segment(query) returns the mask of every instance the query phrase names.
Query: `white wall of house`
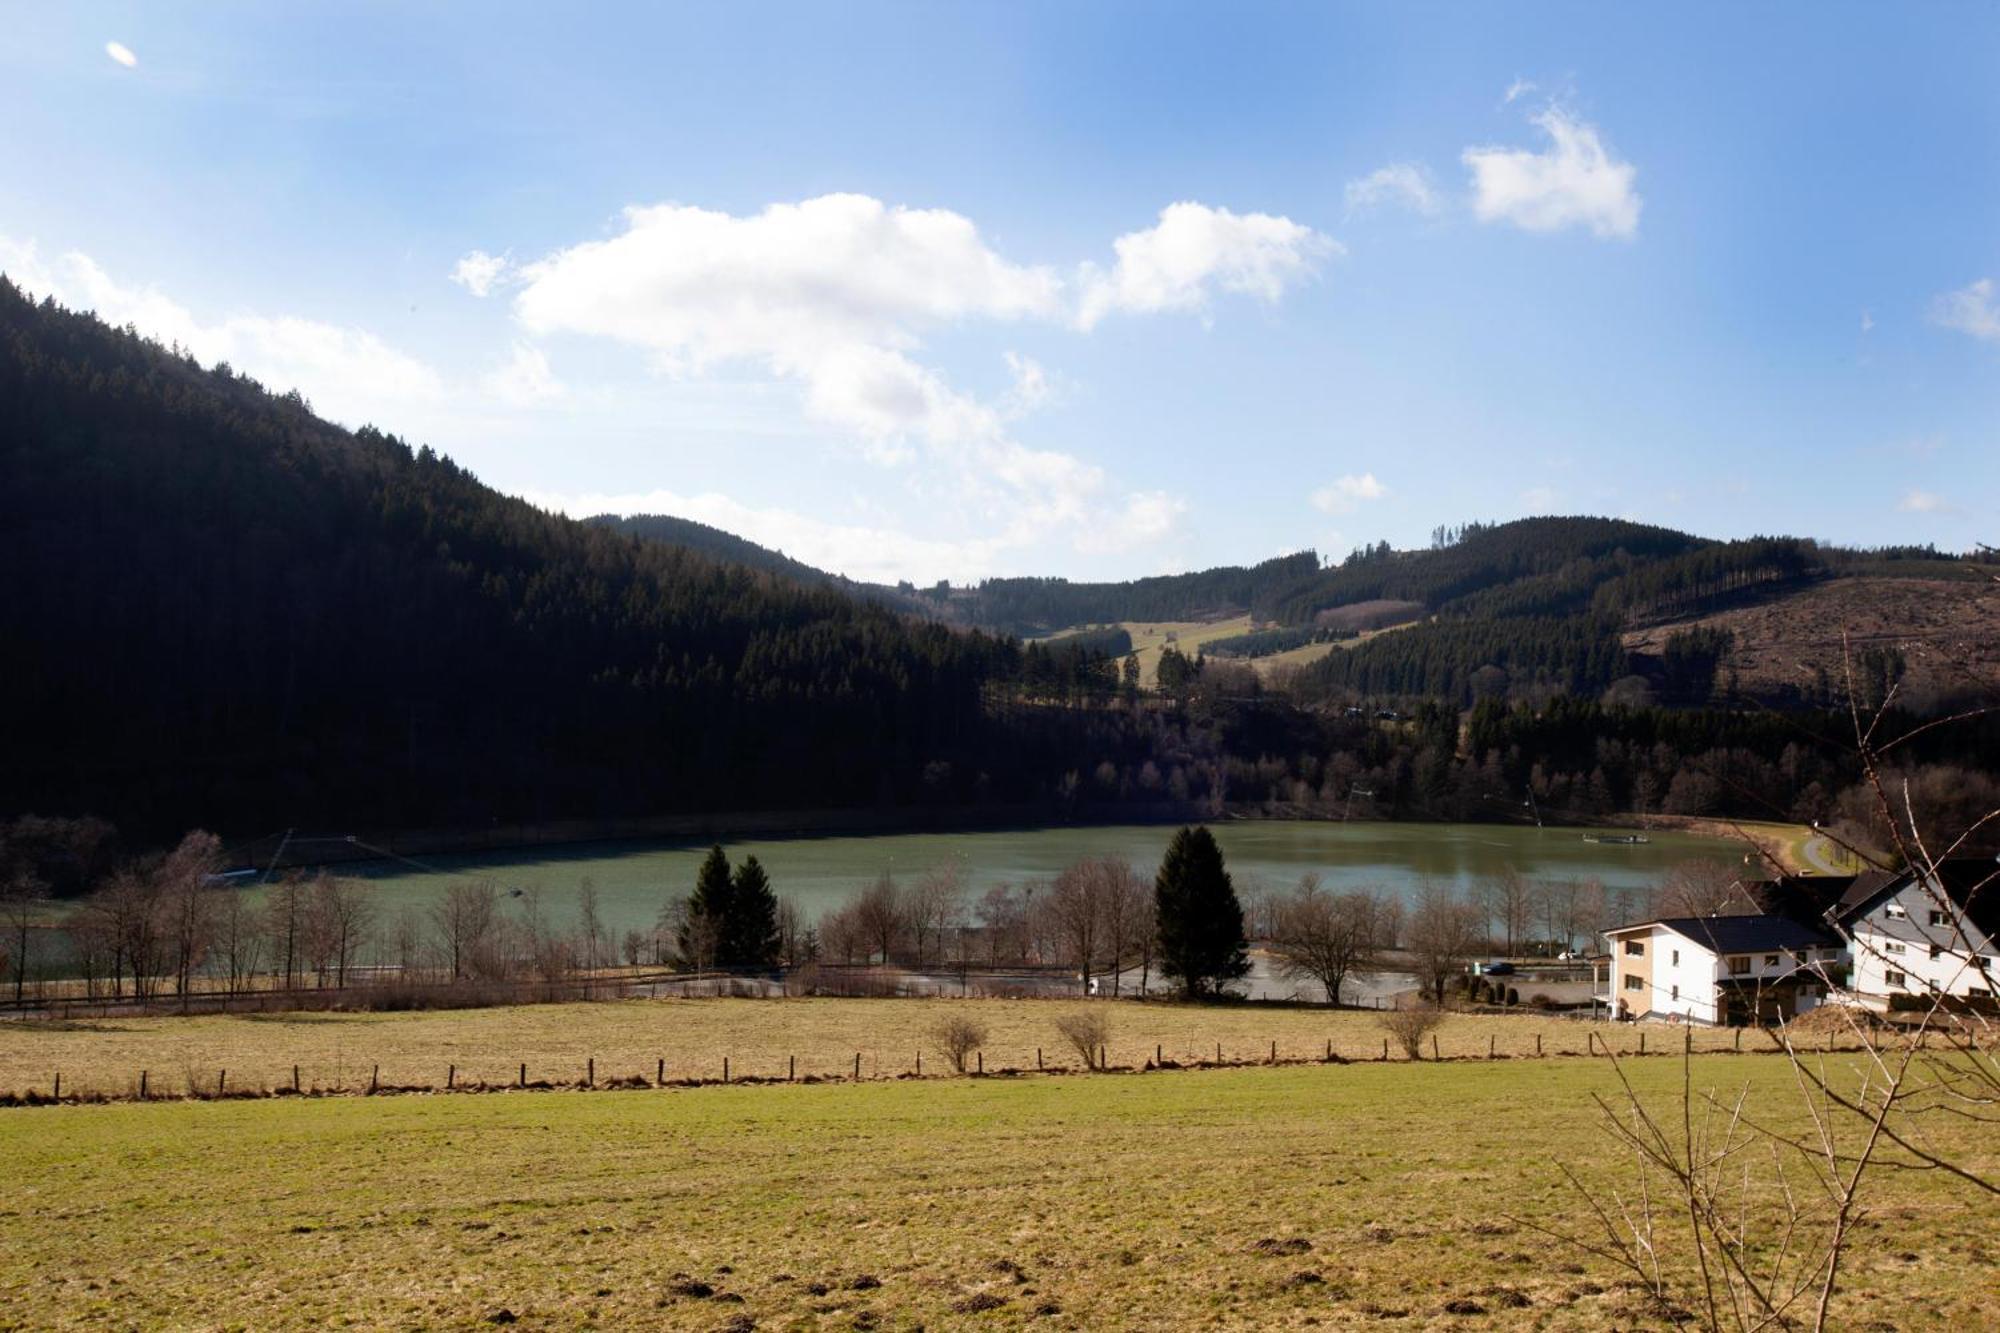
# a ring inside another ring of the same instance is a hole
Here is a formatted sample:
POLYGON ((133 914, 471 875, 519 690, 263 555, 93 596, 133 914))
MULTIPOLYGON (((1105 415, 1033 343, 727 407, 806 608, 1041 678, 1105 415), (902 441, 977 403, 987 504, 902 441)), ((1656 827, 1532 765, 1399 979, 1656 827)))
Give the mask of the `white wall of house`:
POLYGON ((1919 884, 1913 881, 1872 907, 1867 914, 1848 923, 1855 942, 1851 991, 1865 1002, 1886 1008, 1892 995, 1939 992, 1959 997, 1990 997, 2000 992, 2000 947, 1966 922, 1963 936, 1951 925, 1957 914, 1948 911, 1919 884))
MULTIPOLYGON (((1801 962, 1835 961, 1842 950, 1805 950, 1803 959, 1784 949, 1718 956, 1708 945, 1659 924, 1645 931, 1610 936, 1612 973, 1610 996, 1613 1013, 1622 999, 1631 1017, 1675 1018, 1712 1025, 1724 1021, 1718 983, 1724 980, 1774 981, 1792 974, 1801 962), (1635 957, 1626 950, 1627 941, 1639 941, 1646 953, 1635 957), (1627 981, 1628 976, 1640 979, 1637 988, 1627 981)), ((1800 994, 1796 1005, 1801 1011, 1815 1006, 1819 997, 1800 994)))

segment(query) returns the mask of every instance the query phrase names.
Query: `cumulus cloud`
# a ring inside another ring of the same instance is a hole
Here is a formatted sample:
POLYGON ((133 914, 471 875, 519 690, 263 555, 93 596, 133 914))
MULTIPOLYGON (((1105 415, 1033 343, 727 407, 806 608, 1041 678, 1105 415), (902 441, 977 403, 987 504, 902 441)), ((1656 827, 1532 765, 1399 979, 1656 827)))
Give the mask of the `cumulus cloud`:
POLYGON ((1472 175, 1474 214, 1483 222, 1507 222, 1529 231, 1546 232, 1580 226, 1603 238, 1630 238, 1636 234, 1643 200, 1634 188, 1636 167, 1613 157, 1594 126, 1577 119, 1562 107, 1553 105, 1530 119, 1550 141, 1542 151, 1501 147, 1475 147, 1464 150, 1462 160, 1472 175))
POLYGON ((69 251, 45 263, 32 242, 17 242, 0 235, 0 267, 25 289, 77 309, 90 310, 115 327, 129 324, 162 343, 176 344, 205 364, 225 361, 276 391, 298 388, 322 415, 353 425, 370 420, 393 422, 398 410, 438 401, 444 391, 441 379, 428 365, 364 331, 303 318, 243 313, 208 322, 152 287, 132 287, 116 280, 87 255, 69 251))
POLYGON ((475 297, 485 297, 512 269, 511 261, 507 257, 490 255, 480 250, 474 250, 461 257, 450 274, 450 280, 466 288, 475 297))
POLYGON ((1388 489, 1371 473, 1343 475, 1330 484, 1314 491, 1309 499, 1314 507, 1328 514, 1342 514, 1354 511, 1362 502, 1380 499, 1388 494, 1388 489))
POLYGON ((846 434, 870 463, 910 469, 909 485, 931 509, 948 502, 992 534, 990 550, 1020 548, 1065 535, 1079 549, 1123 549, 1160 540, 1172 531, 1186 506, 1153 492, 1119 496, 1102 469, 1064 452, 1030 447, 1012 436, 1010 424, 1049 402, 1056 381, 1033 357, 1006 353, 1012 388, 989 399, 959 389, 921 356, 927 336, 970 324, 1036 323, 1087 328, 1111 310, 1201 309, 1213 292, 1243 292, 1274 301, 1324 247, 1315 233, 1283 219, 1182 204, 1163 211, 1158 226, 1117 241, 1118 266, 1111 273, 1014 262, 991 248, 970 219, 948 210, 897 207, 859 194, 834 194, 739 215, 675 203, 627 208, 622 231, 513 267, 475 250, 453 274, 468 286, 513 281, 515 318, 529 334, 588 334, 643 348, 663 375, 693 378, 741 366, 796 387, 807 416, 846 434))
POLYGON ((546 404, 564 398, 566 390, 554 375, 543 350, 523 341, 518 341, 513 345, 508 361, 482 377, 480 385, 483 392, 509 407, 528 407, 546 404))
POLYGON ((1919 489, 1911 489, 1902 496, 1897 505, 1898 511, 1916 513, 1938 513, 1951 512, 1954 508, 1945 498, 1935 493, 1919 489))
POLYGON ((1345 203, 1350 212, 1370 211, 1388 205, 1399 205, 1426 216, 1433 216, 1440 211, 1440 201, 1427 169, 1420 164, 1394 163, 1380 168, 1366 176, 1348 182, 1345 188, 1345 203))
POLYGON ((139 63, 136 54, 129 48, 123 44, 114 40, 106 43, 105 50, 108 57, 123 68, 135 68, 139 63))
POLYGON ((1996 305, 1994 279, 1982 278, 1959 290, 1939 296, 1932 305, 1932 320, 1940 326, 1953 329, 1983 340, 2000 340, 2000 305, 1996 305))
POLYGON ((1259 213, 1241 214, 1192 202, 1178 202, 1163 209, 1155 226, 1121 236, 1113 243, 1117 261, 1109 272, 1086 265, 1081 278, 1082 293, 1075 323, 1089 331, 1108 314, 1205 309, 1216 292, 1249 295, 1273 304, 1288 286, 1312 277, 1320 258, 1344 252, 1336 241, 1288 218, 1259 213))

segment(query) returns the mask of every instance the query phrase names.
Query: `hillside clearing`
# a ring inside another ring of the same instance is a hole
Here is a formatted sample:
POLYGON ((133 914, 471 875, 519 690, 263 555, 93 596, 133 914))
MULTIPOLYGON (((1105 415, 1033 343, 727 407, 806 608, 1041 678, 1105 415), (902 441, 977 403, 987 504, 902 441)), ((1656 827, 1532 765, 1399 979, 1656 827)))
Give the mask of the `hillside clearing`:
MULTIPOLYGON (((1209 643, 1247 633, 1259 627, 1253 618, 1246 614, 1217 620, 1168 622, 1119 621, 1113 628, 1123 628, 1131 634, 1134 654, 1139 660, 1143 688, 1157 688, 1157 665, 1165 648, 1172 645, 1191 658, 1202 652, 1209 643)), ((1267 679, 1281 668, 1306 666, 1333 651, 1350 647, 1376 636, 1405 626, 1401 624, 1363 629, 1356 638, 1337 642, 1313 643, 1245 661, 1267 679)), ((1082 632, 1096 626, 1070 626, 1046 637, 1052 638, 1082 632)))
MULTIPOLYGON (((989 1071, 1037 1067, 1075 1068, 1081 1063, 1056 1032, 1054 1022, 1083 1003, 1054 1000, 798 999, 635 1000, 416 1013, 285 1013, 195 1017, 126 1017, 47 1024, 0 1022, 0 1093, 49 1092, 59 1071, 67 1094, 129 1096, 144 1069, 155 1096, 212 1090, 221 1071, 236 1091, 289 1088, 296 1065, 302 1089, 363 1091, 377 1076, 385 1086, 510 1085, 526 1063, 529 1081, 580 1082, 593 1060, 598 1080, 656 1076, 664 1060, 667 1079, 719 1079, 727 1057, 733 1078, 851 1077, 857 1053, 866 1079, 913 1074, 921 1051, 926 1077, 945 1072, 930 1031, 942 1017, 970 1016, 988 1029, 984 1060, 989 1071)), ((1267 1060, 1321 1059, 1328 1047, 1345 1060, 1379 1060, 1385 1035, 1372 1012, 1253 1006, 1190 1007, 1171 1004, 1097 1001, 1090 1005, 1108 1021, 1107 1057, 1116 1066, 1141 1066, 1158 1054, 1177 1063, 1267 1060)), ((1584 1053, 1594 1037, 1621 1052, 1637 1050, 1641 1029, 1524 1014, 1451 1016, 1438 1031, 1438 1053, 1448 1057, 1533 1056, 1584 1053)), ((1698 1050, 1730 1050, 1738 1039, 1730 1030, 1692 1029, 1698 1050)), ((1649 1050, 1679 1049, 1683 1032, 1647 1026, 1649 1050)), ((1754 1031, 1741 1039, 1748 1052, 1769 1047, 1754 1031)))
MULTIPOLYGON (((1603 1185, 1623 1169, 1597 1132, 1590 1095, 1613 1087, 1601 1062, 1237 1069, 1171 1076, 848 1085, 670 1094, 435 1097, 45 1108, 0 1114, 0 1153, 11 1189, 0 1219, 0 1327, 201 1322, 219 1325, 652 1326, 704 1329, 1353 1326, 1588 1329, 1653 1322, 1620 1275, 1523 1224, 1575 1227, 1581 1206, 1557 1164, 1603 1185)), ((1843 1288, 1843 1326, 1974 1327, 1989 1294, 1963 1276, 1989 1269, 1990 1220, 1937 1176, 1885 1175, 1843 1288)), ((1731 1093, 1747 1082, 1763 1106, 1787 1107, 1789 1072, 1778 1060, 1697 1060, 1695 1082, 1731 1093)), ((1678 1085, 1680 1061, 1637 1064, 1638 1085, 1655 1095, 1678 1085)))

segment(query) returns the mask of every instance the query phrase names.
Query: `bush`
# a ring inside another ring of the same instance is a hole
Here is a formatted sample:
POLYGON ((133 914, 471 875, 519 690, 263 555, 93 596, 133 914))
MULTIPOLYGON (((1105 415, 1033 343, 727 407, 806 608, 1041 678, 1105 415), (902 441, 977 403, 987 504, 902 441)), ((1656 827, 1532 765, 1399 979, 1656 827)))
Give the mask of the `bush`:
POLYGON ((1520 998, 1518 989, 1512 986, 1507 986, 1505 992, 1505 1003, 1510 1006, 1518 1006, 1520 1002, 1520 998))
POLYGON ((988 1037, 988 1030, 984 1025, 968 1017, 956 1016, 939 1021, 931 1030, 932 1040, 956 1073, 965 1074, 968 1061, 982 1048, 988 1037))
POLYGON ((1102 1049, 1108 1044, 1109 1026, 1107 1017, 1101 1010, 1087 1009, 1070 1012, 1056 1019, 1055 1026, 1058 1033, 1082 1058, 1087 1069, 1096 1070, 1103 1068, 1102 1049))
POLYGON ((1423 1059, 1422 1050, 1424 1039, 1434 1031, 1442 1021, 1442 1012, 1434 1006, 1421 1003, 1408 1008, 1402 1008, 1385 1012, 1380 1021, 1383 1028, 1400 1046, 1411 1060, 1423 1059))

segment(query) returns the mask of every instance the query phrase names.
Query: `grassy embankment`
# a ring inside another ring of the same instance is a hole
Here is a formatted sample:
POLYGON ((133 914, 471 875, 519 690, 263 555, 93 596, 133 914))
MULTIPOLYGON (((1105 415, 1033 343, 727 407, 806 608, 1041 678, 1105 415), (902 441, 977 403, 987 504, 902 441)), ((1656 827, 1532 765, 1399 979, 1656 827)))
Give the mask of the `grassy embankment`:
MULTIPOLYGON (((34 1108, 0 1112, 0 1326, 125 1325, 480 1327, 504 1311, 526 1327, 822 1328, 1191 1327, 1597 1328, 1659 1325, 1620 1274, 1526 1224, 1582 1229, 1585 1208, 1557 1170, 1565 1163, 1598 1189, 1626 1181, 1627 1167, 1602 1138, 1591 1096, 1615 1087, 1603 1061, 1374 1064, 1120 1076, 714 1089, 698 1092, 361 1098, 34 1108)), ((1844 1327, 1971 1328, 1991 1313, 1992 1211, 1936 1175, 1886 1174, 1857 1239, 1837 1318, 1844 1327)), ((1743 1085, 1780 1125, 1796 1119, 1790 1072, 1780 1060, 1698 1057, 1694 1083, 1730 1096, 1743 1085)), ((1682 1062, 1656 1058, 1630 1067, 1649 1096, 1678 1088, 1682 1062)), ((1997 1146, 1948 1123, 1939 1130, 1990 1170, 1997 1146)))
MULTIPOLYGON (((53 1023, 0 1023, 0 1094, 48 1093, 60 1071, 65 1094, 130 1096, 144 1069, 153 1096, 212 1092, 222 1070, 234 1091, 289 1088, 295 1064, 304 1089, 363 1091, 377 1075, 385 1087, 443 1087, 451 1068, 458 1084, 512 1085, 526 1063, 529 1082, 576 1083, 594 1060, 596 1079, 655 1078, 664 1059, 667 1080, 720 1080, 727 1057, 733 1079, 764 1079, 807 1076, 849 1078, 860 1053, 864 1080, 913 1074, 920 1050, 926 1078, 946 1073, 930 1032, 941 1017, 971 1016, 989 1029, 984 1055, 988 1071, 1036 1069, 1038 1047, 1048 1068, 1078 1068, 1053 1023, 1079 1005, 1055 1000, 695 999, 539 1005, 420 1013, 303 1013, 194 1017, 121 1017, 53 1023)), ((1210 1008, 1100 1001, 1091 1007, 1109 1019, 1108 1059, 1113 1066, 1139 1067, 1159 1054, 1172 1063, 1239 1062, 1288 1061, 1321 1059, 1329 1046, 1344 1060, 1379 1060, 1385 1035, 1372 1012, 1238 1006, 1210 1008)), ((1445 1058, 1518 1056, 1585 1054, 1591 1038, 1622 1053, 1638 1050, 1641 1029, 1525 1015, 1452 1015, 1436 1035, 1445 1058)), ((1643 1033, 1651 1053, 1680 1049, 1684 1032, 1648 1024, 1643 1033)), ((1729 1030, 1691 1029, 1697 1050, 1732 1050, 1739 1038, 1729 1030)), ((1744 1051, 1768 1050, 1768 1039, 1754 1032, 1741 1038, 1744 1051)))

